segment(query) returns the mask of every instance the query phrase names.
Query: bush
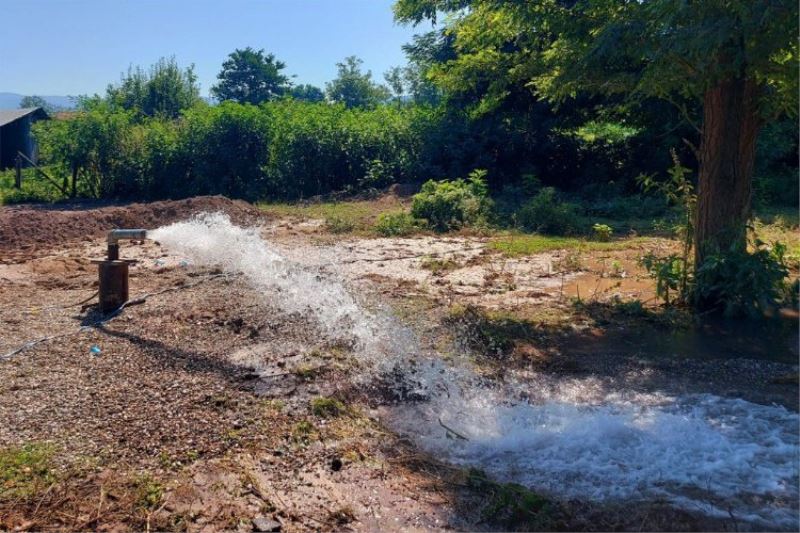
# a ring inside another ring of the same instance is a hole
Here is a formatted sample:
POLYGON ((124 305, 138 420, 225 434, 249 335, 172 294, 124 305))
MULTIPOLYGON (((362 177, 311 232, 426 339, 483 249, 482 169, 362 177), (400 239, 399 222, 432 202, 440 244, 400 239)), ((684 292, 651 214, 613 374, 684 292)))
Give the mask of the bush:
POLYGON ((423 184, 420 192, 413 197, 411 213, 413 217, 424 219, 431 228, 441 232, 486 222, 490 206, 485 179, 486 171, 474 170, 467 179, 446 180, 438 182, 431 180, 423 184))
POLYGON ((776 242, 770 249, 762 241, 755 241, 755 252, 750 253, 745 250, 738 250, 718 253, 706 258, 701 266, 695 270, 693 298, 697 301, 708 303, 707 307, 722 310, 726 316, 746 315, 754 318, 760 316, 771 307, 776 306, 787 293, 786 280, 789 271, 785 263, 785 245, 776 242))
POLYGON ((375 231, 380 235, 386 237, 405 236, 413 233, 420 228, 421 222, 413 217, 410 213, 404 212, 398 212, 394 213, 381 213, 378 217, 374 227, 375 231))
POLYGON ((572 204, 560 201, 554 188, 546 186, 537 195, 520 209, 516 215, 516 221, 524 230, 546 234, 561 235, 573 234, 580 231, 582 223, 576 207, 572 204))
POLYGON ((111 198, 170 198, 204 194, 219 194, 248 199, 279 198, 294 199, 341 191, 385 186, 394 181, 414 181, 422 172, 426 134, 435 119, 435 113, 430 108, 386 106, 372 110, 346 109, 342 106, 292 101, 272 102, 257 106, 225 102, 217 106, 200 105, 184 110, 180 119, 153 118, 114 108, 101 101, 93 101, 69 120, 43 121, 34 126, 42 162, 53 167, 57 180, 72 176, 77 169, 79 180, 77 194, 84 196, 111 198))
POLYGON ((357 226, 356 221, 351 218, 339 216, 340 215, 332 215, 325 218, 325 226, 328 231, 335 234, 349 233, 355 230, 357 226))
POLYGON ((661 217, 669 213, 670 208, 665 199, 661 197, 646 195, 632 195, 630 196, 616 196, 607 199, 591 200, 587 197, 585 212, 589 216, 615 219, 619 220, 661 217))
POLYGON ((606 242, 610 240, 613 233, 613 229, 608 225, 604 224, 596 223, 592 226, 592 235, 595 240, 603 242, 606 242))

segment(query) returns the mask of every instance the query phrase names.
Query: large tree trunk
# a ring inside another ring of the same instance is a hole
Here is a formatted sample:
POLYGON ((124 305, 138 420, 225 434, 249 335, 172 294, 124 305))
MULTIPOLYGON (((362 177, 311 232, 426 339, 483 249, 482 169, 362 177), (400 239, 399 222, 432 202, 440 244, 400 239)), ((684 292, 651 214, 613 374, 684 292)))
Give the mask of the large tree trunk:
POLYGON ((701 145, 697 210, 695 224, 695 263, 698 268, 709 255, 719 251, 742 250, 746 249, 746 224, 750 214, 753 172, 755 156, 755 143, 761 123, 758 113, 758 84, 752 80, 738 78, 727 80, 709 89, 704 96, 704 110, 703 131, 701 145))

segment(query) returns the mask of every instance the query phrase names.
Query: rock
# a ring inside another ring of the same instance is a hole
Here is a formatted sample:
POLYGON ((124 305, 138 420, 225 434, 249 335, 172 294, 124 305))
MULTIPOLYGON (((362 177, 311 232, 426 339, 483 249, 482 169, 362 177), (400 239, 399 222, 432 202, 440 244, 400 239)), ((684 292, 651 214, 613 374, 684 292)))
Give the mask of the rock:
POLYGON ((282 527, 281 523, 275 520, 264 517, 257 517, 252 520, 254 531, 259 532, 277 532, 281 531, 282 527))

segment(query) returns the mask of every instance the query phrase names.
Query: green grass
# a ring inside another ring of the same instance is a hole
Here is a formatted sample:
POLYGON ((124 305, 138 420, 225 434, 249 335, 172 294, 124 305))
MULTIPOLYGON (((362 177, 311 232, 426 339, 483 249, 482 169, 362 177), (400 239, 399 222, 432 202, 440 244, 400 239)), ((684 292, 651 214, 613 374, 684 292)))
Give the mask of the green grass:
POLYGON ((792 268, 800 268, 800 235, 797 210, 785 208, 787 209, 772 209, 756 213, 753 223, 754 235, 765 242, 771 244, 777 241, 787 245, 786 258, 792 268))
POLYGON ((490 241, 489 247, 498 251, 509 257, 514 257, 559 250, 599 251, 614 250, 620 250, 633 247, 648 242, 650 238, 642 237, 637 237, 613 240, 606 242, 593 241, 576 237, 550 236, 535 234, 525 234, 512 232, 499 235, 490 241))
POLYGON ((310 403, 311 410, 314 415, 324 418, 331 418, 344 414, 347 410, 343 403, 333 398, 327 397, 319 397, 311 400, 310 403))
POLYGON ((0 499, 28 498, 43 490, 56 480, 52 464, 53 447, 47 444, 32 443, 17 447, 8 448, 0 450, 0 499))
POLYGON ((37 174, 33 169, 29 168, 23 170, 22 185, 21 189, 14 188, 15 176, 15 171, 12 169, 0 172, 0 205, 28 202, 45 202, 50 203, 66 199, 66 197, 51 183, 37 174))
POLYGON ((377 216, 382 213, 397 210, 397 205, 387 204, 384 209, 380 203, 373 201, 346 201, 344 202, 323 202, 306 204, 296 203, 259 203, 258 207, 266 213, 279 217, 297 217, 305 219, 323 219, 330 230, 336 233, 362 232, 371 230, 377 216))

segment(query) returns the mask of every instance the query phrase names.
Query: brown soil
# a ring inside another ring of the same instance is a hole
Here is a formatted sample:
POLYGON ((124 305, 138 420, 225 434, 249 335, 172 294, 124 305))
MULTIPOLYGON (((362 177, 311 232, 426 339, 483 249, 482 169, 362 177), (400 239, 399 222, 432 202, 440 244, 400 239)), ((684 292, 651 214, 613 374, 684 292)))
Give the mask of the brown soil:
POLYGON ((14 263, 22 259, 50 254, 53 248, 77 241, 88 241, 115 228, 142 228, 149 229, 187 218, 198 212, 226 212, 237 224, 252 224, 263 217, 263 213, 249 203, 220 196, 207 196, 175 201, 167 201, 88 208, 91 204, 78 204, 48 206, 36 205, 23 205, 1 208, 0 213, 0 263, 14 263))

